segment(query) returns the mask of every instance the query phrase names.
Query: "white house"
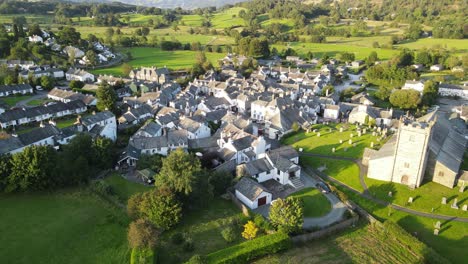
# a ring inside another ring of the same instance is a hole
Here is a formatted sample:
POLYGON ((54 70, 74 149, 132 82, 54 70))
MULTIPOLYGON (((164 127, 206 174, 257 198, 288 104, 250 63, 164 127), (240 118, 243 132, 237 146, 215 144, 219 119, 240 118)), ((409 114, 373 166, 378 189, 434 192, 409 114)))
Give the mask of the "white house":
POLYGON ((442 71, 444 69, 443 65, 439 64, 434 64, 436 65, 432 65, 430 68, 431 71, 442 71))
POLYGON ((339 105, 334 105, 329 104, 325 105, 325 106, 323 115, 324 119, 328 119, 335 120, 339 118, 340 109, 339 105))
POLYGON ((3 97, 11 95, 18 94, 24 95, 29 93, 33 93, 33 88, 28 84, 18 84, 16 85, 0 85, 0 97, 3 97))
POLYGON ((411 80, 407 80, 402 88, 402 90, 411 90, 409 89, 415 90, 421 93, 423 92, 424 88, 424 82, 420 80, 421 81, 411 80))
POLYGON ((268 102, 260 100, 256 100, 251 103, 251 119, 254 120, 262 122, 264 121, 267 114, 267 110, 268 102))
POLYGON ((75 80, 85 82, 94 82, 94 75, 90 73, 83 70, 79 69, 70 68, 65 74, 67 82, 68 81, 75 80))
POLYGON ((251 209, 255 209, 263 205, 270 204, 272 200, 272 194, 267 191, 264 187, 248 177, 243 177, 235 186, 235 194, 238 199, 248 207, 251 209))
POLYGON ((439 95, 444 96, 456 96, 464 99, 468 99, 468 87, 461 87, 463 86, 449 84, 441 83, 439 86, 438 93, 439 95))
POLYGON ((195 139, 206 138, 211 136, 211 131, 209 127, 203 122, 199 122, 192 119, 188 117, 186 117, 182 115, 179 122, 177 126, 181 129, 187 130, 187 135, 189 139, 195 139))
POLYGON ((43 38, 42 37, 37 35, 32 35, 34 36, 29 36, 28 39, 30 42, 35 42, 35 43, 39 42, 41 43, 43 42, 43 38))
POLYGON ((95 112, 91 115, 80 118, 79 123, 85 127, 90 134, 97 136, 107 137, 113 141, 116 141, 117 137, 117 124, 115 115, 109 111, 102 111, 104 112, 95 113, 95 112))
POLYGON ((85 55, 84 51, 83 51, 78 48, 71 46, 66 46, 63 51, 63 52, 69 56, 69 57, 74 56, 74 58, 82 58, 80 57, 86 56, 85 55))

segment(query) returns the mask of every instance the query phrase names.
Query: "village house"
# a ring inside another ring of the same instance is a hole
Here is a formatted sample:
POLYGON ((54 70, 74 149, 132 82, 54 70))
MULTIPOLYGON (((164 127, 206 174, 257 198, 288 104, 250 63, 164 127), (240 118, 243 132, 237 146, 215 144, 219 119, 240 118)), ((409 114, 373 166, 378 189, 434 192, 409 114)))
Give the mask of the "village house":
POLYGON ((436 65, 432 65, 430 68, 430 71, 440 71, 444 70, 444 69, 443 65, 439 64, 434 64, 436 65))
POLYGON ((136 70, 132 70, 129 74, 130 79, 138 80, 155 82, 159 84, 163 84, 169 81, 170 79, 169 75, 169 71, 166 67, 162 68, 150 67, 143 67, 141 68, 136 70))
POLYGON ((272 194, 267 191, 262 185, 258 183, 254 180, 248 177, 242 177, 239 182, 235 186, 235 196, 243 203, 249 208, 253 210, 263 205, 270 204, 272 200, 272 194))
POLYGON ((33 88, 31 85, 27 84, 18 84, 14 85, 0 85, 0 97, 4 97, 12 95, 21 94, 19 95, 32 94, 33 92, 33 88))
POLYGON ((464 87, 457 85, 450 84, 444 83, 440 83, 442 84, 439 84, 438 94, 441 96, 458 97, 465 99, 468 99, 468 87, 464 87))
POLYGON ((129 108, 126 113, 123 114, 118 120, 119 124, 123 124, 134 125, 142 122, 152 117, 153 117, 153 109, 150 105, 146 104, 141 105, 141 106, 133 108, 129 108))
POLYGON ((409 89, 415 90, 422 94, 422 93, 424 89, 424 82, 421 80, 418 81, 414 80, 407 80, 402 88, 402 90, 411 90, 409 89))
POLYGON ((47 97, 50 99, 66 103, 73 101, 78 100, 82 101, 85 105, 90 106, 94 106, 97 104, 97 100, 94 96, 90 95, 82 94, 82 93, 64 90, 58 88, 54 88, 48 93, 47 97))
POLYGON ((94 112, 90 115, 78 118, 76 125, 77 124, 81 128, 78 130, 86 129, 87 132, 93 136, 99 136, 108 138, 113 141, 117 141, 117 124, 115 115, 109 111, 98 112, 98 113, 94 112))
POLYGON ((67 81, 75 80, 85 82, 94 82, 94 75, 81 69, 77 69, 71 68, 66 72, 65 76, 67 81))

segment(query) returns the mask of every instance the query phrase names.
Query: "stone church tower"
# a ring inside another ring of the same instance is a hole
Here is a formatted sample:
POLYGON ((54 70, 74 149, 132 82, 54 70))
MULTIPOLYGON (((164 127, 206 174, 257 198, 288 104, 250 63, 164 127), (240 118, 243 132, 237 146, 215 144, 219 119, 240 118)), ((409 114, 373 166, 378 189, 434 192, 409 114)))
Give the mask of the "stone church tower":
POLYGON ((420 186, 423 180, 429 152, 429 143, 431 138, 432 130, 434 124, 433 120, 429 121, 415 121, 407 119, 402 119, 397 133, 397 137, 394 161, 392 171, 393 171, 391 181, 407 185, 412 188, 416 188, 420 186))

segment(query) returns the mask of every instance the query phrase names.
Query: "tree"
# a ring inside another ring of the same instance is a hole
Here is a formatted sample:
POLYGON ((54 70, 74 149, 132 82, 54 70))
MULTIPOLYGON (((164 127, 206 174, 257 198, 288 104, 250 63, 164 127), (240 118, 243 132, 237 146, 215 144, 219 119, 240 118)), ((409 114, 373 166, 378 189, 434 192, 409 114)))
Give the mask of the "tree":
POLYGON ((335 90, 334 86, 330 85, 326 85, 322 90, 321 92, 322 96, 327 96, 332 95, 335 91, 335 90))
POLYGON ((92 146, 93 150, 93 154, 95 158, 95 164, 98 168, 103 169, 111 169, 114 161, 114 143, 111 139, 104 137, 97 137, 93 142, 92 146))
POLYGON ((107 110, 112 111, 116 110, 115 109, 115 105, 117 100, 117 96, 113 88, 105 81, 98 86, 98 88, 96 94, 98 102, 97 103, 97 109, 101 111, 107 110))
POLYGON ((411 23, 406 32, 406 34, 405 34, 408 39, 416 40, 417 39, 421 36, 422 31, 422 27, 420 23, 414 22, 416 23, 411 23))
POLYGON ((230 173, 220 172, 215 171, 210 173, 209 180, 209 184, 213 187, 213 191, 215 195, 221 195, 225 193, 226 193, 226 189, 231 185, 233 178, 233 177, 230 173))
POLYGON ((429 80, 424 83, 423 95, 422 96, 422 101, 424 105, 430 105, 434 104, 437 98, 438 94, 438 83, 431 80, 429 80))
POLYGON ((139 208, 140 214, 142 217, 147 219, 157 227, 161 229, 166 230, 175 225, 181 220, 182 212, 181 204, 177 200, 175 195, 170 189, 164 188, 154 189, 154 190, 143 193, 140 204, 139 208))
POLYGON ((350 52, 342 52, 344 53, 340 53, 340 60, 347 62, 350 62, 355 60, 355 54, 350 52))
POLYGON ((63 29, 58 32, 58 38, 61 43, 66 44, 70 44, 75 45, 79 44, 79 42, 81 38, 81 34, 78 32, 77 32, 75 28, 71 27, 64 27, 63 29))
POLYGON ((418 52, 417 51, 415 58, 415 63, 425 65, 423 66, 427 66, 431 64, 432 63, 431 54, 426 50, 422 50, 418 52))
POLYGON ((178 193, 181 193, 186 195, 190 194, 193 190, 193 185, 195 181, 196 175, 201 172, 201 167, 200 162, 194 155, 184 152, 184 150, 179 148, 172 152, 163 160, 163 164, 160 172, 156 178, 156 186, 163 187, 165 186, 178 193))
POLYGON ((152 223, 145 219, 139 219, 130 223, 127 236, 129 244, 131 248, 147 248, 152 249, 157 245, 159 233, 156 228, 152 224, 152 223))
POLYGON ((140 206, 142 202, 144 193, 136 193, 129 198, 127 202, 127 213, 130 218, 135 219, 141 218, 140 206))
POLYGON ((11 161, 11 172, 7 179, 7 184, 6 189, 8 192, 15 191, 33 191, 50 189, 57 186, 57 153, 51 146, 37 146, 33 146, 27 147, 21 152, 13 155, 11 161))
POLYGON ((244 226, 244 230, 242 233, 242 237, 243 237, 248 240, 254 239, 256 237, 259 230, 257 226, 256 226, 254 222, 249 220, 244 226))
POLYGON ((85 84, 81 81, 75 80, 71 80, 69 84, 69 87, 72 89, 78 88, 79 89, 83 88, 85 84))
POLYGON ((221 233, 222 237, 224 238, 226 242, 230 243, 236 240, 237 236, 235 229, 233 227, 229 226, 222 230, 221 233))
POLYGON ((91 176, 91 171, 93 162, 97 162, 94 151, 93 146, 92 148, 93 142, 91 136, 81 133, 74 137, 68 144, 63 146, 63 150, 60 156, 60 162, 61 170, 63 177, 63 181, 68 185, 72 185, 87 182, 91 176))
POLYGON ((7 178, 8 178, 11 172, 11 157, 9 154, 5 154, 0 156, 0 192, 2 189, 3 191, 5 187, 7 182, 7 178))
POLYGON ((366 64, 369 66, 376 64, 374 63, 379 60, 377 52, 373 51, 372 51, 366 59, 366 64))
POLYGON ((40 79, 40 83, 43 88, 47 90, 51 90, 54 87, 55 81, 53 77, 44 75, 40 79))
POLYGON ((415 109, 420 104, 421 100, 419 92, 415 90, 409 89, 411 90, 398 90, 394 92, 390 95, 390 102, 393 106, 404 109, 415 109))
POLYGON ((144 154, 140 156, 136 166, 137 170, 150 169, 156 173, 160 173, 158 172, 160 171, 162 166, 162 162, 164 158, 164 156, 158 154, 150 155, 144 155, 144 154))
POLYGON ((294 233, 300 231, 302 227, 303 223, 303 207, 300 199, 295 197, 289 197, 285 199, 278 199, 271 205, 270 210, 270 219, 272 224, 279 230, 281 230, 287 233, 294 233))
POLYGON ((133 68, 127 63, 123 63, 121 67, 123 75, 125 76, 129 76, 129 75, 133 68))
POLYGON ((95 66, 97 63, 97 58, 96 53, 92 50, 88 50, 86 53, 87 64, 90 66, 95 66))

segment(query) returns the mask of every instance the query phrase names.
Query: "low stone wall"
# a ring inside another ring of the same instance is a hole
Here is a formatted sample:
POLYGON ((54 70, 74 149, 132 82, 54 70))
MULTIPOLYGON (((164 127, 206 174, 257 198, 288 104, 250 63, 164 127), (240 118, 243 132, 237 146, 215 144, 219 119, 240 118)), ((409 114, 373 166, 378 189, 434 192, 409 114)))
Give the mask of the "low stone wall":
POLYGON ((352 225, 356 224, 359 219, 359 215, 356 215, 351 218, 329 227, 315 232, 305 234, 292 237, 292 239, 293 243, 297 244, 304 243, 308 241, 324 237, 343 230, 346 229, 352 225))
POLYGON ((245 216, 250 216, 250 209, 246 206, 240 201, 239 200, 231 190, 228 190, 227 192, 230 198, 234 203, 241 211, 245 216))
POLYGON ((347 201, 344 202, 344 203, 355 212, 359 214, 359 216, 360 216, 365 219, 372 224, 377 223, 381 224, 381 222, 375 218, 365 210, 358 205, 353 202, 349 200, 347 201))

